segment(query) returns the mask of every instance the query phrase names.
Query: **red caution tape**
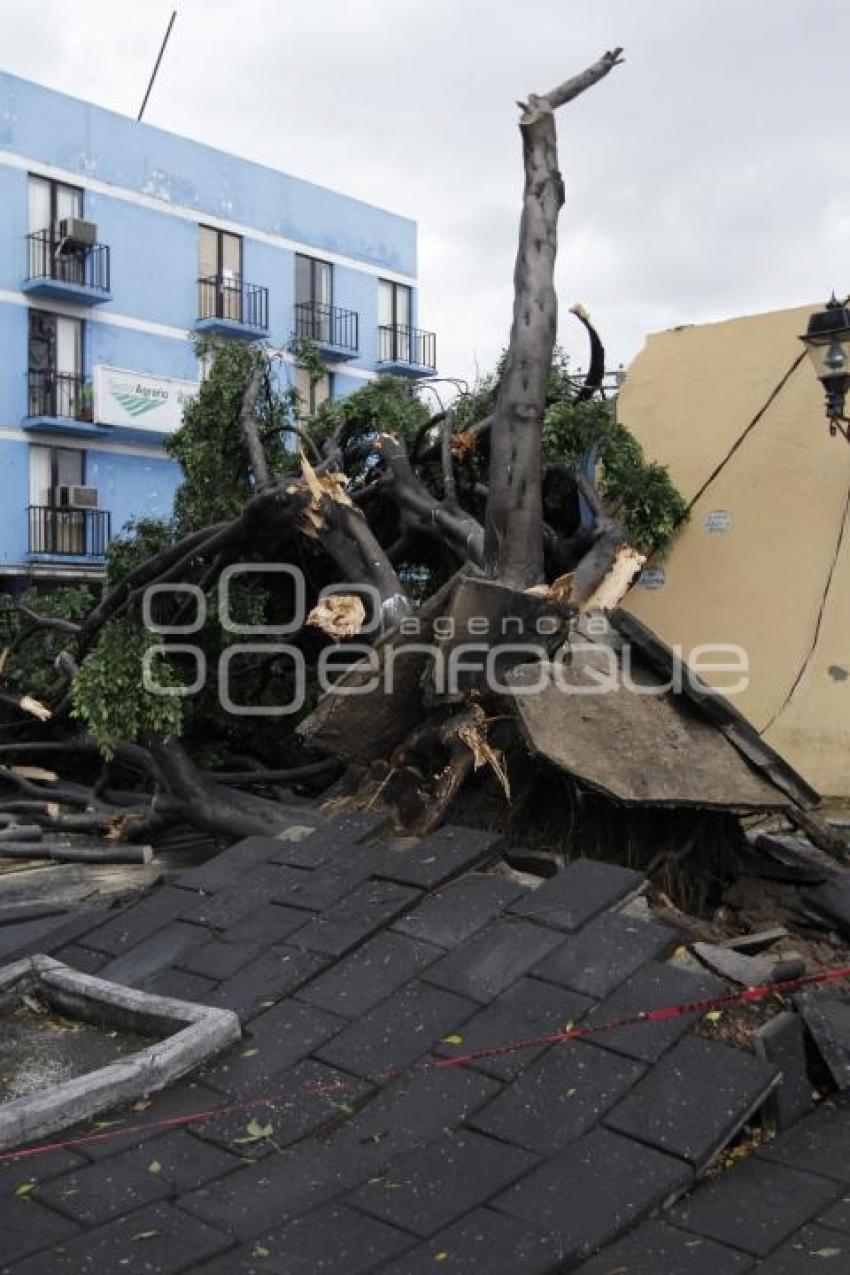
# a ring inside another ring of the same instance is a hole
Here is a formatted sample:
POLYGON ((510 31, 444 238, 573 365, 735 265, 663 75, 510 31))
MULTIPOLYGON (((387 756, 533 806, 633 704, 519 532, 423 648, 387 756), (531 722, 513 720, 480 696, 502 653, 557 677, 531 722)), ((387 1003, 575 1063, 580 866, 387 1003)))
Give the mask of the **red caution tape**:
MULTIPOLYGON (((432 1058, 405 1068, 387 1070, 379 1079, 385 1084, 403 1077, 411 1077, 433 1068, 446 1068, 470 1064, 478 1060, 589 1037, 643 1023, 668 1021, 679 1017, 722 1010, 844 980, 850 978, 850 966, 845 966, 777 983, 748 987, 739 992, 641 1011, 636 1014, 590 1026, 570 1028, 446 1058, 432 1058)), ((313 1096, 347 1089, 345 1082, 301 1086, 287 1094, 275 1093, 255 1096, 243 1102, 172 1117, 36 1145, 0 1154, 0 1163, 27 1158, 97 1142, 218 1119, 261 1106, 285 1105, 296 1097, 313 1096)))

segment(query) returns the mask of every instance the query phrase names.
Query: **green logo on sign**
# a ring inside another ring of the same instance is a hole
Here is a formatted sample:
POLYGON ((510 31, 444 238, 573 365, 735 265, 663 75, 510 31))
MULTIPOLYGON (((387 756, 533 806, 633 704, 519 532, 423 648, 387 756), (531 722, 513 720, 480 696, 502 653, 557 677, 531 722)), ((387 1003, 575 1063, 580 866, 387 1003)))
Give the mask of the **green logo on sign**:
POLYGON ((128 414, 134 417, 140 416, 162 405, 164 399, 157 399, 131 393, 119 393, 115 392, 114 396, 128 414))

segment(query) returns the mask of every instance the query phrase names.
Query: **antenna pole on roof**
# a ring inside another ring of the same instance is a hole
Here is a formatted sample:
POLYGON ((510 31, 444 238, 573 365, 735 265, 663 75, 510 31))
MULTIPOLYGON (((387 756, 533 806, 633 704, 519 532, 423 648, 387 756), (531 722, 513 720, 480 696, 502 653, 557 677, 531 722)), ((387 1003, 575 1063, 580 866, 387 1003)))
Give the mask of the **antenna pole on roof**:
POLYGON ((142 104, 137 117, 137 121, 141 121, 154 83, 159 70, 160 64, 176 18, 176 10, 173 10, 171 15, 151 76, 144 97, 142 104))

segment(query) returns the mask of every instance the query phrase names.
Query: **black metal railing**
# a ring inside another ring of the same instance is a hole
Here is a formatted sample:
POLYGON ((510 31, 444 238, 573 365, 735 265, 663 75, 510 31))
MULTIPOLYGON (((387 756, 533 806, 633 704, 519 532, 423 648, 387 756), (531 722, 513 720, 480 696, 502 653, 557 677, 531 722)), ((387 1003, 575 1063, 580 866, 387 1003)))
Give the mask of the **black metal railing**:
POLYGON ((108 293, 110 289, 110 248, 101 244, 82 246, 69 243, 56 233, 43 229, 27 236, 27 280, 50 279, 81 286, 97 291, 108 293))
POLYGON ((198 279, 198 320, 220 319, 255 328, 266 330, 268 326, 268 289, 262 286, 246 283, 239 278, 214 275, 198 279))
POLYGON ((359 316, 357 312, 317 302, 302 302, 295 304, 295 319, 294 328, 295 336, 330 345, 355 354, 359 347, 359 316))
POLYGON ((111 512, 104 510, 32 505, 28 507, 29 531, 29 553, 34 554, 46 554, 91 557, 103 557, 109 544, 111 531, 111 512))
POLYGON ((90 422, 93 418, 91 383, 82 375, 62 373, 51 370, 30 370, 28 374, 28 417, 61 417, 90 422))
POLYGON ((389 362, 427 368, 432 370, 436 369, 436 337, 434 333, 421 330, 402 325, 393 325, 378 327, 378 362, 389 362))

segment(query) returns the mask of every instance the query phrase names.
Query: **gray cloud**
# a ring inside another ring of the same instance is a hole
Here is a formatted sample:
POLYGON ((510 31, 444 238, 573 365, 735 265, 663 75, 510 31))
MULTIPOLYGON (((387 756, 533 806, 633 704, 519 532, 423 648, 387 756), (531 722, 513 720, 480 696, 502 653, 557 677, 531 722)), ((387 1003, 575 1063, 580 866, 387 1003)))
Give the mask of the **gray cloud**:
MULTIPOLYGON (((530 90, 544 91, 615 43, 626 46, 627 65, 562 113, 559 126, 567 202, 562 218, 557 284, 564 304, 580 297, 598 321, 613 363, 630 360, 651 329, 819 300, 833 287, 850 289, 850 183, 842 93, 850 28, 848 6, 825 0, 430 0, 316 0, 302 6, 261 0, 176 0, 180 16, 147 116, 150 121, 416 217, 420 224, 422 325, 437 330, 441 370, 467 376, 492 364, 509 331, 513 258, 521 181, 515 99, 530 90)), ((2 0, 3 64, 8 70, 135 115, 171 5, 170 0, 121 7, 103 0, 77 0, 72 24, 62 0, 2 0)), ((579 331, 564 318, 564 341, 580 360, 585 350, 579 331)))

